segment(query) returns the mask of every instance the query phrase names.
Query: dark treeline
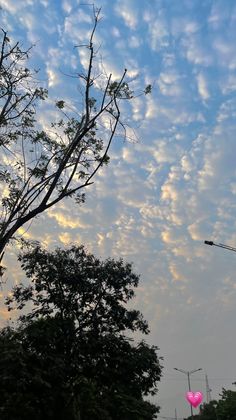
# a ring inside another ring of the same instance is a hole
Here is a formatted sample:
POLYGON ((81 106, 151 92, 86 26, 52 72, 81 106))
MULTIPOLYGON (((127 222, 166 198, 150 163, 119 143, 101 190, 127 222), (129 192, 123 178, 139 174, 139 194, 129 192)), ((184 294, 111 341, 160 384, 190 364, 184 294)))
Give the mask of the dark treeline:
MULTIPOLYGON (((200 408, 200 414, 193 416, 194 420, 236 420, 236 391, 228 390, 223 388, 222 392, 221 397, 218 401, 214 400, 208 403, 203 404, 200 408)), ((184 420, 191 420, 191 417, 189 417, 184 420)))

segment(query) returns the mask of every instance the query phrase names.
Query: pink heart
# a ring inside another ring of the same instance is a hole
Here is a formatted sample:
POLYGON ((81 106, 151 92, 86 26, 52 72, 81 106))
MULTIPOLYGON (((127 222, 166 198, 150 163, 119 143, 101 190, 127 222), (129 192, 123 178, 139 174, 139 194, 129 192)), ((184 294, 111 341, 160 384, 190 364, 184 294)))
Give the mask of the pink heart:
POLYGON ((202 401, 203 398, 203 394, 199 391, 197 392, 187 392, 186 394, 186 398, 189 403, 194 407, 196 408, 202 401))

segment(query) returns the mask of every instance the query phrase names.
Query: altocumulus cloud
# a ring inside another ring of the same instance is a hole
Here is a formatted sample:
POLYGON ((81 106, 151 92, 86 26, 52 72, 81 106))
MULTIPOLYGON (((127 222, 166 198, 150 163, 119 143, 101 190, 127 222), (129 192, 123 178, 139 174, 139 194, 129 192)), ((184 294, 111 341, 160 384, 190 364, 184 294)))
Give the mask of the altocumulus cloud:
MULTIPOLYGON (((49 248, 74 242, 85 244, 89 250, 103 257, 111 256, 133 261, 141 279, 135 304, 149 321, 152 332, 149 340, 160 346, 167 373, 174 365, 191 370, 197 366, 205 367, 209 376, 226 377, 219 372, 229 372, 232 381, 211 385, 215 399, 222 386, 230 386, 236 377, 233 349, 236 343, 231 331, 235 317, 235 304, 236 290, 234 276, 236 265, 235 256, 213 248, 205 249, 202 241, 209 238, 236 246, 235 198, 236 192, 235 151, 236 79, 235 45, 236 27, 236 5, 230 1, 193 2, 189 0, 174 2, 163 0, 141 2, 135 1, 114 0, 114 2, 103 1, 103 19, 98 29, 96 43, 100 45, 98 71, 112 72, 117 79, 126 67, 133 87, 140 92, 148 82, 153 85, 152 96, 138 96, 130 106, 122 105, 125 122, 135 131, 128 131, 128 139, 123 142, 122 129, 111 150, 111 162, 98 176, 95 184, 87 190, 87 201, 81 208, 68 201, 51 210, 26 228, 28 237, 38 239, 49 248)), ((51 99, 65 98, 78 104, 79 98, 73 79, 66 78, 65 73, 75 73, 86 67, 88 56, 80 50, 73 47, 84 42, 91 28, 91 14, 88 7, 75 0, 51 1, 2 1, 2 19, 14 40, 21 39, 26 45, 36 41, 32 65, 41 68, 41 80, 50 90, 51 99), (38 15, 45 24, 44 28, 38 24, 38 15)), ((172 416, 176 406, 179 416, 188 416, 188 408, 183 401, 185 386, 179 387, 164 380, 160 387, 162 415, 172 416)), ((40 107, 39 123, 45 128, 55 116, 49 101, 46 114, 40 107)), ((19 269, 13 269, 11 273, 12 285, 19 280, 19 269)), ((9 253, 10 266, 14 266, 17 250, 13 248, 9 253)), ((2 308, 1 318, 5 321, 6 313, 2 308)))

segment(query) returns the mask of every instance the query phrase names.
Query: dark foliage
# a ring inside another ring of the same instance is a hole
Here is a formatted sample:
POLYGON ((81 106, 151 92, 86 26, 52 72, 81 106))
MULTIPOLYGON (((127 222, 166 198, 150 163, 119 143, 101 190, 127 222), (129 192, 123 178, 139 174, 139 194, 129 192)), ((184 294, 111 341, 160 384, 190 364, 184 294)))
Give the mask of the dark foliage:
POLYGON ((0 338, 1 352, 3 356, 0 362, 1 377, 0 390, 0 404, 3 420, 32 419, 32 412, 37 412, 34 419, 111 420, 151 420, 156 418, 159 408, 144 399, 149 395, 158 393, 156 386, 161 376, 160 359, 157 355, 157 347, 148 345, 143 341, 136 343, 124 335, 128 330, 148 333, 148 327, 139 311, 126 308, 126 304, 134 295, 134 289, 138 284, 139 277, 133 273, 131 264, 125 264, 123 260, 108 259, 101 261, 85 251, 84 247, 72 247, 67 250, 58 249, 54 252, 46 252, 38 246, 20 256, 21 264, 32 283, 29 287, 20 284, 14 288, 12 297, 8 299, 8 305, 26 310, 26 304, 31 303, 34 309, 23 315, 17 329, 3 329, 0 338))
MULTIPOLYGON (((194 416, 194 419, 199 420, 236 420, 236 391, 228 390, 223 388, 220 401, 213 400, 209 403, 206 403, 201 406, 200 413, 199 415, 194 416)), ((189 418, 185 420, 191 420, 190 416, 189 418)))

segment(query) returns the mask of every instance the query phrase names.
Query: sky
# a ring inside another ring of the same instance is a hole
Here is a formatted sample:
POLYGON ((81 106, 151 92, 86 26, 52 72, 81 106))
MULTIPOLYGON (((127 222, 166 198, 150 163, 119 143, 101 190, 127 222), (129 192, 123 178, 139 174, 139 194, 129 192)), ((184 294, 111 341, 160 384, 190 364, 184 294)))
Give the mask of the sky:
MULTIPOLYGON (((122 121, 129 126, 126 140, 121 135, 115 136, 110 153, 111 162, 98 175, 94 184, 87 189, 85 205, 79 207, 70 200, 66 200, 37 218, 26 232, 24 237, 40 240, 45 247, 52 250, 56 246, 66 247, 71 243, 83 244, 99 257, 121 257, 134 264, 134 271, 140 274, 140 283, 133 305, 141 310, 151 329, 148 342, 159 347, 159 355, 163 357, 163 374, 155 400, 161 407, 160 416, 174 418, 176 407, 178 418, 189 415, 190 410, 185 398, 187 387, 187 377, 172 368, 188 370, 203 368, 191 376, 192 391, 203 391, 206 402, 205 372, 208 376, 212 398, 218 398, 223 387, 234 389, 232 382, 236 381, 235 348, 236 255, 232 252, 204 245, 206 239, 236 247, 236 128, 235 124, 236 110, 236 2, 232 0, 101 0, 95 2, 95 7, 102 7, 102 19, 97 29, 96 40, 104 72, 111 73, 118 79, 127 67, 129 80, 136 91, 141 92, 149 82, 152 86, 152 94, 136 97, 128 107, 123 106, 122 121)), ((81 71, 86 64, 86 58, 81 49, 73 47, 87 40, 92 27, 91 6, 80 0, 1 0, 1 26, 8 31, 10 38, 27 47, 34 44, 30 61, 32 68, 40 68, 38 78, 41 85, 49 89, 49 100, 39 110, 39 124, 45 128, 53 114, 50 106, 50 100, 64 99, 77 103, 79 92, 76 88, 76 79, 64 75, 81 71)), ((7 274, 9 289, 20 276, 16 260, 17 249, 9 248, 7 260, 10 267, 7 274)), ((2 303, 1 310, 2 322, 8 317, 2 303)))

